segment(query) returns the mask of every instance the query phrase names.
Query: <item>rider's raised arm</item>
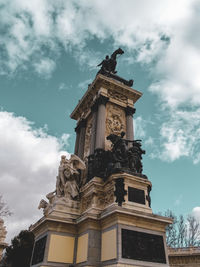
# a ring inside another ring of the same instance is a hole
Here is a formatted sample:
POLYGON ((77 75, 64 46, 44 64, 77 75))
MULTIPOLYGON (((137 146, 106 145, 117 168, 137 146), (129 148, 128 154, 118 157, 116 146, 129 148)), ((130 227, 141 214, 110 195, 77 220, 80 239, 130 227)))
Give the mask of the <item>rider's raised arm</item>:
POLYGON ((103 64, 103 60, 101 63, 97 65, 97 67, 101 66, 103 64))

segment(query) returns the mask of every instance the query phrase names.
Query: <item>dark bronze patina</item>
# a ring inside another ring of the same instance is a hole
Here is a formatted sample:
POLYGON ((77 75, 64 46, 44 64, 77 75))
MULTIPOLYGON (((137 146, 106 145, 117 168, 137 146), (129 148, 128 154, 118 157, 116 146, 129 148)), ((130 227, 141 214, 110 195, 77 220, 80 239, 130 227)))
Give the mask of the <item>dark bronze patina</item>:
POLYGON ((122 229, 122 258, 131 259, 135 260, 152 262, 159 263, 166 263, 166 258, 164 246, 163 236, 141 232, 126 229, 122 229))
POLYGON ((104 75, 108 77, 110 77, 123 83, 126 85, 131 87, 133 84, 133 80, 130 80, 128 81, 117 75, 116 76, 117 70, 116 72, 117 59, 117 55, 121 55, 125 53, 124 52, 121 48, 119 48, 113 52, 109 58, 109 55, 106 55, 105 59, 100 63, 96 66, 99 67, 101 66, 101 68, 97 74, 99 73, 104 75))
POLYGON ((147 189, 148 193, 147 197, 146 195, 146 200, 148 201, 150 209, 151 207, 151 200, 150 193, 152 189, 152 186, 148 185, 147 189))
POLYGON ((145 194, 144 190, 139 189, 131 187, 128 187, 128 201, 135 202, 140 204, 144 204, 145 206, 145 194))
POLYGON ((127 194, 127 190, 124 189, 124 180, 123 178, 119 178, 115 180, 115 189, 114 194, 116 197, 115 203, 116 201, 118 204, 118 206, 122 206, 122 202, 125 202, 124 196, 127 194))
POLYGON ((45 248, 47 239, 47 236, 45 236, 35 242, 33 254, 32 261, 31 265, 34 265, 43 261, 44 257, 45 248))
POLYGON ((135 140, 131 141, 123 138, 125 134, 123 131, 120 136, 112 134, 107 137, 107 140, 110 140, 112 144, 112 150, 106 151, 103 149, 96 149, 94 153, 88 157, 88 181, 92 179, 95 176, 101 177, 105 180, 110 175, 114 173, 119 173, 126 172, 143 178, 147 178, 142 172, 143 168, 142 167, 142 154, 145 154, 145 151, 141 149, 141 140, 135 140), (131 148, 127 145, 131 143, 131 148))

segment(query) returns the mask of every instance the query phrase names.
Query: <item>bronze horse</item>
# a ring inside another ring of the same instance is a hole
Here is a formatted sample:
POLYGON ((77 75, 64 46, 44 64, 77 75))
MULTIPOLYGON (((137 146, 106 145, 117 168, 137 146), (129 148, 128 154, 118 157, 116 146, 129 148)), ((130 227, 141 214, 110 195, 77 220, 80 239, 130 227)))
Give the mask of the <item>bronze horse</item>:
POLYGON ((117 72, 115 70, 117 63, 116 59, 118 54, 121 55, 125 52, 120 48, 119 48, 113 52, 109 60, 110 72, 115 73, 117 72))
POLYGON ((116 71, 115 70, 117 63, 116 59, 118 54, 121 55, 125 52, 120 48, 119 48, 113 52, 110 58, 109 57, 107 54, 106 58, 99 64, 98 65, 98 66, 102 66, 99 72, 103 74, 106 72, 112 73, 114 74, 118 72, 116 71))

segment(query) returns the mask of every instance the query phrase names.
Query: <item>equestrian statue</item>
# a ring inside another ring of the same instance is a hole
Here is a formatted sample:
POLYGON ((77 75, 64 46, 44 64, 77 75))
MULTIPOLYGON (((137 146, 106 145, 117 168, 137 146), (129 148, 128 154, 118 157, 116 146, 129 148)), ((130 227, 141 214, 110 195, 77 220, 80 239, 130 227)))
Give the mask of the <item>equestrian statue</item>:
POLYGON ((116 75, 117 71, 116 72, 117 59, 117 55, 121 55, 125 53, 124 52, 121 48, 119 48, 113 52, 109 58, 109 55, 106 55, 105 59, 100 63, 96 66, 99 67, 101 66, 101 68, 96 75, 101 74, 108 77, 114 78, 114 79, 119 81, 123 83, 128 86, 132 86, 133 84, 133 80, 130 80, 128 81, 124 79, 123 78, 116 75))

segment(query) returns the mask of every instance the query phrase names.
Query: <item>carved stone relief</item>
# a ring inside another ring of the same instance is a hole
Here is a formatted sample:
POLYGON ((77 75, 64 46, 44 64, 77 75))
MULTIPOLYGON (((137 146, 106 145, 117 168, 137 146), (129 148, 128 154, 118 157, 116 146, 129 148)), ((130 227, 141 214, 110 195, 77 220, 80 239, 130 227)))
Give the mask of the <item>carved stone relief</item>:
POLYGON ((113 203, 114 203, 115 199, 114 194, 114 182, 109 182, 104 185, 104 187, 96 187, 96 188, 92 190, 91 189, 89 194, 82 192, 82 196, 81 201, 82 212, 92 207, 102 210, 107 206, 113 203))
POLYGON ((105 206, 112 204, 114 201, 114 190, 115 189, 111 188, 106 192, 105 197, 105 201, 104 202, 105 206))
POLYGON ((82 211, 85 211, 86 210, 92 206, 94 194, 90 194, 90 195, 83 197, 82 202, 82 211))
MULTIPOLYGON (((106 134, 105 136, 112 134, 120 135, 122 131, 126 132, 126 119, 124 109, 119 106, 115 104, 109 102, 107 104, 106 124, 106 134)), ((111 148, 111 143, 107 140, 105 140, 105 144, 106 150, 112 149, 111 148)))
POLYGON ((126 95, 120 93, 114 90, 109 89, 108 92, 108 97, 109 97, 124 103, 127 103, 127 99, 128 99, 126 95))
POLYGON ((89 157, 90 151, 90 144, 91 138, 92 122, 92 116, 89 116, 87 123, 85 136, 85 140, 84 153, 84 157, 85 159, 88 155, 89 157))

